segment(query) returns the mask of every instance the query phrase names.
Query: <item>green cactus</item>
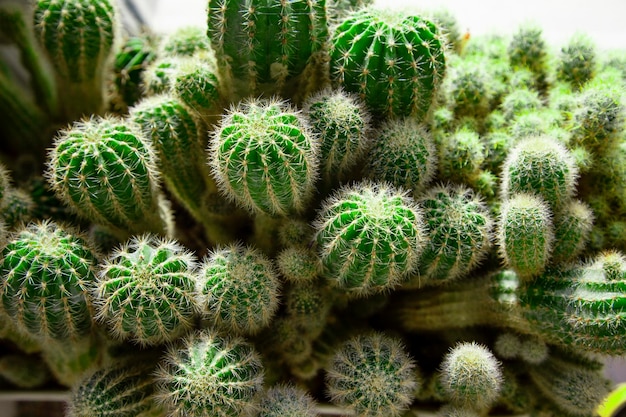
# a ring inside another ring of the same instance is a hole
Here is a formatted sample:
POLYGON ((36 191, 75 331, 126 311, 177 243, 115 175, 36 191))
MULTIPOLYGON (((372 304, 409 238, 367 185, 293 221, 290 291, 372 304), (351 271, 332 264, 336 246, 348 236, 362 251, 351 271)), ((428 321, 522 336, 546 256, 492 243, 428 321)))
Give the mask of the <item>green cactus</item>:
POLYGON ((509 123, 517 116, 526 112, 536 111, 542 109, 543 105, 539 94, 534 90, 527 88, 518 88, 507 93, 503 98, 500 107, 505 118, 509 123))
POLYGON ((196 264, 195 256, 177 242, 148 234, 134 237, 119 247, 103 262, 94 294, 94 301, 97 310, 96 319, 107 324, 110 334, 122 340, 130 340, 144 346, 160 344, 174 340, 189 331, 194 325, 194 320, 199 309, 196 299, 195 289, 197 278, 194 271, 196 264))
POLYGON ((321 266, 318 257, 313 251, 308 248, 304 248, 295 246, 284 248, 276 257, 276 266, 283 277, 288 281, 296 283, 304 283, 313 281, 321 274, 321 266))
POLYGON ((35 337, 45 340, 77 340, 90 333, 93 328, 93 309, 91 292, 95 286, 98 260, 97 255, 85 238, 75 230, 50 221, 29 223, 14 233, 9 239, 1 254, 2 281, 1 288, 2 310, 9 315, 15 324, 35 337))
POLYGON ((551 255, 551 262, 554 264, 570 262, 574 261, 583 251, 588 241, 594 225, 594 216, 590 207, 585 203, 581 201, 572 199, 563 209, 554 220, 554 248, 551 255))
POLYGON ((484 201, 470 189, 463 186, 437 186, 428 191, 417 200, 424 213, 424 222, 426 226, 427 243, 420 257, 419 264, 419 278, 421 283, 438 284, 452 281, 467 275, 485 258, 491 245, 493 222, 484 201))
POLYGON ((365 295, 390 290, 407 279, 409 274, 415 271, 418 265, 419 257, 426 240, 422 211, 406 192, 383 183, 362 182, 349 186, 343 187, 324 202, 315 222, 316 238, 325 275, 338 287, 356 295, 365 295))
POLYGON ((156 168, 156 156, 152 146, 144 137, 139 127, 133 123, 109 116, 76 122, 70 127, 59 133, 49 154, 47 177, 51 187, 62 200, 72 207, 83 217, 91 221, 109 226, 119 231, 120 235, 125 236, 134 233, 152 232, 166 234, 171 231, 171 214, 166 201, 158 187, 158 172, 156 168))
POLYGON ((207 123, 211 123, 213 118, 212 115, 221 112, 222 90, 221 81, 218 77, 217 63, 211 53, 206 53, 181 61, 175 74, 172 85, 172 92, 183 102, 207 123))
POLYGON ((201 26, 183 26, 168 34, 162 42, 161 49, 163 55, 172 56, 193 56, 199 53, 206 52, 211 50, 210 42, 206 35, 206 31, 201 26))
POLYGON ((117 13, 113 3, 108 0, 71 0, 62 2, 57 0, 36 0, 33 12, 33 26, 36 38, 50 60, 57 75, 59 96, 64 98, 58 102, 63 106, 66 120, 73 120, 79 117, 101 112, 104 107, 104 81, 118 30, 117 13))
POLYGON ((387 121, 381 127, 372 147, 369 151, 365 171, 370 179, 386 181, 395 186, 412 191, 414 196, 424 191, 437 172, 437 155, 432 135, 424 125, 417 122, 411 118, 399 118, 387 121))
MULTIPOLYGON (((299 88, 310 91, 322 86, 307 87, 307 76, 324 70, 320 66, 323 61, 328 37, 328 28, 326 12, 326 4, 324 0, 305 1, 301 0, 288 1, 282 0, 245 1, 209 0, 208 5, 207 34, 215 51, 224 80, 229 80, 234 86, 234 97, 241 98, 252 96, 279 94, 285 97, 291 97, 299 88)), ((307 95, 301 91, 297 94, 307 95)))
POLYGON ((543 35, 543 31, 541 27, 533 23, 525 23, 520 25, 509 42, 507 52, 510 64, 514 69, 521 68, 529 69, 534 75, 534 88, 540 92, 544 92, 548 88, 547 84, 548 62, 548 48, 543 35))
POLYGON ((498 398, 502 383, 502 372, 501 365, 489 348, 475 342, 461 342, 454 346, 444 357, 440 367, 442 387, 453 405, 481 412, 488 409, 498 398))
POLYGON ((374 333, 353 337, 337 349, 326 370, 326 385, 328 393, 333 403, 346 408, 357 415, 365 417, 396 417, 401 415, 413 400, 414 392, 418 383, 415 377, 416 364, 406 351, 400 340, 380 333, 374 333))
POLYGON ((211 324, 231 333, 245 335, 254 334, 269 324, 277 310, 279 305, 280 280, 274 266, 270 260, 258 250, 238 244, 233 244, 211 251, 201 266, 197 286, 200 307, 211 324))
POLYGON ((514 195, 503 204, 497 226, 496 240, 499 247, 499 252, 507 267, 512 268, 521 278, 526 279, 542 272, 549 262, 554 240, 554 230, 551 210, 546 202, 540 197, 524 193, 519 193, 514 195))
POLYGON ((355 95, 346 93, 342 90, 325 89, 306 99, 303 105, 303 113, 309 122, 311 129, 320 139, 320 175, 326 187, 334 186, 340 181, 349 178, 349 174, 362 159, 370 145, 370 116, 363 104, 355 95))
POLYGON ((253 212, 284 216, 295 213, 301 213, 306 209, 313 192, 318 168, 318 144, 303 117, 284 102, 273 100, 250 100, 239 104, 222 117, 220 125, 213 131, 209 146, 209 161, 217 184, 224 195, 253 212))
POLYGON ((136 364, 118 364, 97 369, 86 374, 72 388, 71 394, 67 407, 67 417, 103 417, 107 416, 130 417, 140 416, 155 407, 152 395, 154 390, 153 378, 150 367, 136 364))
POLYGON ((506 199, 518 193, 528 193, 540 196, 550 207, 553 213, 559 213, 573 196, 576 190, 576 182, 578 178, 578 170, 574 160, 567 148, 548 134, 524 139, 520 141, 510 150, 502 168, 501 193, 502 197, 506 199))
POLYGON ((170 91, 174 82, 176 74, 180 66, 180 63, 185 60, 185 57, 175 56, 160 56, 145 67, 141 75, 141 83, 144 95, 147 96, 166 93, 170 91))
POLYGON ((475 59, 464 59, 458 58, 454 60, 449 60, 448 71, 442 87, 443 93, 456 118, 467 116, 474 117, 480 120, 484 119, 490 111, 494 93, 492 89, 492 77, 486 68, 485 60, 475 59))
POLYGON ((253 399, 261 390, 263 382, 263 366, 257 352, 250 344, 236 337, 223 337, 209 329, 189 335, 178 344, 169 348, 156 373, 156 401, 165 408, 169 416, 176 417, 208 416, 223 417, 234 417, 250 413, 256 407, 253 399))
POLYGON ((486 155, 485 144, 481 141, 480 136, 473 128, 461 127, 452 134, 445 137, 439 145, 439 153, 438 157, 439 179, 459 183, 463 183, 472 184, 480 174, 481 170, 481 166, 485 159, 486 155))
POLYGON ((387 117, 414 116, 422 120, 429 112, 431 105, 445 73, 446 65, 444 39, 437 26, 429 20, 416 14, 405 15, 401 13, 366 7, 351 13, 336 27, 330 41, 330 62, 331 80, 334 86, 359 94, 364 99, 371 113, 387 117))
POLYGON ((570 83, 575 88, 580 88, 595 75, 597 63, 596 56, 596 48, 591 38, 581 33, 576 33, 561 50, 558 60, 556 72, 557 79, 570 83))
POLYGON ((317 417, 316 402, 310 394, 302 389, 292 385, 282 384, 271 387, 264 391, 259 402, 259 411, 256 417, 317 417))

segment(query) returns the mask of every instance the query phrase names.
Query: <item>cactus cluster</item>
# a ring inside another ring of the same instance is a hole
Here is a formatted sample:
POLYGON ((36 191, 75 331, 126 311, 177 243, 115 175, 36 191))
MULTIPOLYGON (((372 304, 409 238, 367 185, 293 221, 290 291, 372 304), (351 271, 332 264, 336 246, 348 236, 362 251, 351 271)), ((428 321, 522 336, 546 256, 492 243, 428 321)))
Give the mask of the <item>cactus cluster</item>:
POLYGON ((559 49, 545 41, 540 27, 525 24, 510 34, 471 37, 460 34, 453 14, 442 10, 391 11, 359 0, 206 0, 206 27, 186 26, 170 33, 125 33, 114 0, 41 0, 0 5, 0 40, 15 47, 18 69, 0 60, 0 356, 0 386, 69 388, 67 414, 72 417, 119 416, 315 417, 332 407, 339 415, 402 417, 426 406, 441 416, 483 416, 499 413, 538 416, 591 416, 611 388, 597 357, 626 355, 625 298, 626 258, 626 58, 618 53, 607 54, 580 33, 559 49))

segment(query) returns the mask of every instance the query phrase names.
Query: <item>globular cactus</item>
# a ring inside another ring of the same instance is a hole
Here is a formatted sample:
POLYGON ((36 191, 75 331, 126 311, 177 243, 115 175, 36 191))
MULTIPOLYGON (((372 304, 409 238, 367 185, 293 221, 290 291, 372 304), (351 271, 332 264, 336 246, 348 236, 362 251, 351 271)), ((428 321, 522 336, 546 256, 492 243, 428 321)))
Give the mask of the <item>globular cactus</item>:
POLYGON ((528 88, 518 88, 509 92, 504 96, 500 105, 500 108, 506 121, 511 122, 516 117, 527 112, 536 111, 542 109, 543 104, 539 95, 536 91, 528 88))
POLYGON ((162 42, 160 49, 162 54, 168 56, 185 56, 189 57, 206 52, 211 50, 210 42, 206 35, 206 31, 202 27, 193 25, 195 26, 184 26, 177 29, 165 37, 162 42))
POLYGON ((289 84, 300 83, 301 89, 312 91, 321 85, 306 86, 312 77, 305 76, 317 75, 323 83, 323 73, 328 34, 328 29, 325 0, 316 0, 310 1, 300 0, 288 1, 284 0, 242 1, 210 0, 208 4, 207 34, 215 51, 223 78, 233 84, 235 97, 242 98, 252 96, 279 94, 285 97, 291 96, 296 90, 289 84))
POLYGON ((397 189, 385 183, 362 182, 349 186, 343 187, 324 202, 315 223, 317 245, 324 270, 323 274, 339 288, 357 295, 369 295, 390 290, 407 279, 408 275, 416 270, 421 252, 426 240, 422 210, 418 206, 403 190, 397 189))
POLYGON ((354 95, 341 90, 325 89, 307 98, 303 104, 303 113, 309 122, 311 129, 320 139, 320 175, 326 187, 334 186, 338 181, 345 180, 362 159, 371 143, 370 135, 371 131, 369 112, 365 108, 362 101, 354 95))
POLYGON ((472 409, 478 412, 485 412, 498 398, 502 383, 502 373, 501 364, 493 354, 490 349, 475 342, 461 342, 452 348, 444 357, 440 367, 442 386, 451 404, 464 408, 472 409))
POLYGON ((113 3, 108 0, 72 0, 68 1, 46 0, 37 0, 33 12, 33 25, 36 39, 49 58, 57 74, 59 93, 64 98, 58 102, 65 107, 65 116, 70 120, 102 111, 104 103, 104 91, 105 69, 109 67, 109 62, 118 30, 117 13, 113 3))
POLYGON ((143 95, 147 96, 161 94, 170 92, 177 72, 181 62, 186 59, 183 57, 166 55, 158 57, 145 68, 141 75, 141 83, 143 90, 143 95))
POLYGON ((256 411, 254 398, 261 390, 263 382, 263 366, 259 355, 251 345, 239 338, 222 336, 211 330, 206 330, 191 334, 176 345, 170 346, 156 373, 156 401, 165 408, 170 417, 192 417, 199 416, 232 417, 243 415, 256 411))
POLYGON ((174 75, 171 90, 173 94, 177 97, 207 123, 212 124, 213 115, 217 113, 221 113, 222 90, 221 81, 218 75, 217 63, 211 53, 205 53, 181 61, 174 75))
POLYGON ((311 132, 306 122, 299 113, 292 109, 284 102, 273 100, 249 100, 234 107, 223 117, 218 127, 213 131, 209 146, 209 160, 217 185, 225 196, 253 212, 284 216, 305 211, 313 192, 318 168, 318 142, 311 132))
POLYGON ((294 246, 290 246, 279 252, 275 260, 278 270, 284 278, 288 281, 296 283, 303 283, 312 282, 321 274, 321 264, 315 252, 308 248, 294 246))
POLYGON ((526 68, 533 72, 535 80, 534 87, 537 91, 544 92, 547 88, 547 83, 546 79, 548 70, 548 48, 543 36, 543 31, 540 26, 530 23, 526 23, 519 26, 508 44, 507 53, 511 67, 515 69, 520 68, 526 68))
POLYGON ((472 184, 480 174, 481 170, 481 166, 485 159, 486 153, 485 146, 476 130, 472 128, 464 127, 460 127, 454 133, 443 138, 438 147, 439 154, 438 165, 440 179, 458 183, 463 183, 472 184))
POLYGON ((72 229, 50 221, 29 224, 14 233, 2 250, 0 267, 2 272, 1 293, 2 309, 20 329, 39 339, 64 341, 81 339, 93 330, 93 306, 91 292, 95 286, 98 262, 98 256, 84 237, 72 229))
POLYGON ((554 233, 552 214, 548 205, 542 198, 531 194, 520 193, 513 196, 503 204, 496 228, 496 241, 499 247, 499 252, 507 267, 511 268, 524 280, 542 272, 548 263, 553 249, 554 233))
POLYGON ((280 384, 267 389, 263 392, 259 401, 258 412, 257 417, 317 417, 316 402, 310 394, 301 388, 292 385, 280 384))
POLYGON ((494 92, 492 88, 492 77, 486 68, 486 64, 484 59, 464 59, 458 58, 453 61, 449 61, 449 69, 443 83, 442 90, 447 104, 457 118, 468 116, 481 120, 485 118, 491 110, 491 106, 493 98, 494 92))
POLYGON ((195 273, 196 260, 193 254, 177 242, 148 234, 134 237, 113 251, 102 264, 94 294, 94 301, 97 309, 96 320, 105 323, 113 336, 122 340, 131 340, 141 345, 156 345, 171 341, 183 335, 192 328, 198 309, 195 290, 197 279, 195 273))
POLYGON ((300 330, 302 336, 314 339, 323 329, 332 306, 332 299, 327 288, 320 283, 315 281, 304 283, 295 283, 290 286, 286 292, 284 299, 285 309, 288 318, 294 322, 300 330))
POLYGON ((197 289, 200 308, 210 323, 225 331, 237 334, 248 335, 254 334, 270 323, 279 306, 279 298, 280 282, 275 268, 270 259, 254 248, 234 244, 211 251, 201 266, 198 278, 197 289))
POLYGON ((427 243, 422 252, 419 262, 419 278, 421 283, 438 284, 455 280, 467 275, 483 260, 491 246, 493 222, 486 206, 481 197, 465 186, 437 186, 427 191, 418 201, 423 210, 425 229, 427 236, 427 243))
POLYGON ((106 225, 116 229, 122 237, 134 233, 152 232, 164 234, 171 232, 171 214, 167 203, 159 188, 159 174, 156 168, 156 156, 153 148, 136 124, 111 116, 105 116, 77 122, 59 133, 49 153, 47 177, 52 188, 60 199, 73 208, 83 217, 93 222, 106 225))
POLYGON ((570 83, 573 87, 578 89, 582 88, 585 83, 594 77, 597 65, 596 54, 596 48, 591 38, 581 33, 576 33, 561 50, 557 64, 556 75, 557 79, 570 83))
POLYGON ((338 348, 326 369, 326 388, 332 403, 344 407, 362 417, 398 417, 406 410, 413 400, 418 381, 415 373, 417 365, 404 348, 400 340, 380 333, 373 333, 353 337, 338 348))
POLYGON ((137 364, 116 364, 93 370, 84 375, 72 388, 71 394, 67 407, 67 417, 102 417, 109 416, 126 417, 149 416, 148 412, 156 407, 152 395, 154 390, 153 377, 151 373, 151 367, 137 364))
POLYGON ((387 121, 380 129, 368 154, 365 171, 370 179, 375 180, 387 181, 397 187, 412 191, 414 196, 425 190, 437 172, 437 154, 432 135, 425 125, 417 122, 413 119, 407 117, 387 121))
POLYGON ((594 214, 588 204, 578 200, 573 199, 565 205, 560 213, 554 220, 554 248, 551 255, 551 260, 552 264, 571 262, 575 260, 583 251, 590 237, 594 224, 594 214))
POLYGON ((501 196, 505 199, 518 193, 530 193, 541 197, 550 207, 553 213, 559 213, 573 196, 576 190, 576 184, 579 174, 574 160, 567 148, 555 139, 547 135, 541 135, 524 139, 518 142, 510 151, 502 167, 501 196))
POLYGON ((333 85, 358 94, 363 98, 372 113, 387 117, 414 116, 421 120, 427 115, 446 70, 445 41, 436 24, 424 17, 414 14, 409 15, 366 7, 350 14, 335 28, 330 41, 330 61, 331 81, 333 85))

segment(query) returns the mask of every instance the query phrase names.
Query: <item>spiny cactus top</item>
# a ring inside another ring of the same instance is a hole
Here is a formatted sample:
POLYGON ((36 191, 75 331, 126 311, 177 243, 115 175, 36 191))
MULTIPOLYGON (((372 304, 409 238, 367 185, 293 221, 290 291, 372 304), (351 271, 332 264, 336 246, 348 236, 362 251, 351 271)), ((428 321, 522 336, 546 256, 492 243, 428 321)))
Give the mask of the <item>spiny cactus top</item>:
POLYGON ((73 82, 83 82, 94 78, 101 73, 105 61, 111 51, 117 29, 116 24, 115 8, 109 0, 37 0, 34 10, 34 27, 36 35, 40 43, 49 56, 53 65, 58 73, 63 79, 73 82))
POLYGON ((213 133, 209 147, 209 160, 216 180, 223 193, 229 198, 254 212, 259 212, 271 215, 286 215, 304 211, 312 194, 318 167, 318 146, 304 119, 284 102, 273 100, 248 100, 234 107, 223 117, 219 126, 213 133))
POLYGON ((316 238, 325 275, 341 288, 358 295, 366 295, 391 289, 404 280, 418 265, 418 259, 425 242, 423 217, 422 212, 406 192, 383 183, 363 182, 344 187, 325 201, 316 221, 316 238))
POLYGON ((263 381, 263 367, 259 356, 251 345, 238 338, 224 337, 213 331, 206 330, 192 334, 181 341, 179 345, 172 345, 168 350, 157 373, 156 399, 158 403, 163 405, 172 417, 210 416, 219 417, 234 417, 247 415, 254 409, 255 403, 252 398, 260 391, 263 381))
POLYGON ((69 228, 51 221, 30 223, 10 237, 1 254, 0 274, 2 278, 0 285, 2 309, 21 329, 38 338, 63 340, 76 339, 90 332, 93 326, 93 311, 91 293, 95 286, 98 259, 95 252, 81 235, 69 228))
POLYGON ((155 345, 176 339, 191 328, 198 309, 195 294, 196 277, 194 271, 196 261, 194 256, 177 242, 171 241, 148 234, 134 237, 112 253, 102 266, 94 296, 97 307, 97 318, 107 323, 112 334, 121 339, 129 339, 143 345, 155 345))
POLYGON ((398 417, 409 406, 413 399, 414 393, 418 383, 416 373, 416 364, 406 352, 400 340, 378 333, 355 336, 343 344, 336 352, 330 362, 326 372, 327 389, 333 403, 347 408, 354 411, 356 415, 363 417, 398 417))
POLYGON ((60 132, 49 154, 47 177, 51 187, 60 198, 86 218, 96 223, 104 224, 131 233, 140 233, 148 231, 162 233, 167 229, 159 207, 158 171, 156 169, 156 156, 151 145, 144 137, 139 127, 134 124, 115 117, 107 116, 76 122, 69 128, 60 132))
POLYGON ((264 391, 259 402, 259 412, 257 417, 317 417, 316 403, 312 396, 302 389, 293 385, 279 384, 264 391))
POLYGON ((418 15, 406 15, 396 12, 367 7, 349 14, 335 30, 330 41, 331 79, 336 86, 342 86, 346 91, 359 93, 364 99, 373 114, 395 117, 411 115, 421 118, 427 114, 445 71, 444 41, 436 25, 432 22, 418 15))
POLYGON ((262 84, 269 84, 270 94, 277 92, 289 80, 303 72, 311 56, 324 50, 328 36, 325 0, 209 0, 208 5, 208 36, 219 60, 221 69, 229 69, 235 82, 240 84, 242 96, 260 94, 262 84))

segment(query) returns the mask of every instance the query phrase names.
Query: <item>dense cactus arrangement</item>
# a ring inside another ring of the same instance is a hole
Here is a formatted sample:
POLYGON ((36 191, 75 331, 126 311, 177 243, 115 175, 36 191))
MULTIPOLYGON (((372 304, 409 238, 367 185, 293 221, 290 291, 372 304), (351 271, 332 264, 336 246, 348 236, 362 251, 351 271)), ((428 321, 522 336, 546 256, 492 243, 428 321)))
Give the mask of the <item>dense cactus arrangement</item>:
POLYGON ((69 417, 122 416, 314 417, 323 414, 404 417, 423 407, 449 417, 501 415, 591 417, 611 388, 598 357, 626 355, 625 303, 626 253, 626 53, 604 52, 582 33, 560 46, 547 44, 540 28, 526 23, 509 34, 471 37, 461 34, 452 11, 434 10, 391 11, 358 0, 207 0, 206 27, 187 26, 170 33, 124 33, 114 0, 40 0, 0 6, 0 41, 13 46, 17 62, 0 64, 0 382, 26 388, 69 388, 69 417))

